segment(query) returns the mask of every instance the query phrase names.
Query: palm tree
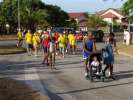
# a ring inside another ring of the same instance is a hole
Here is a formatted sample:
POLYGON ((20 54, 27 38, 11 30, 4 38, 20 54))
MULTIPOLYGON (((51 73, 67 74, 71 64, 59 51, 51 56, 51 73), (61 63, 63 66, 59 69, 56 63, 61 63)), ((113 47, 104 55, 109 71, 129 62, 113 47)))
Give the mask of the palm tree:
POLYGON ((108 24, 106 22, 102 20, 103 19, 98 16, 94 15, 88 15, 88 19, 87 17, 88 23, 87 22, 88 26, 88 27, 95 28, 106 26, 108 24))

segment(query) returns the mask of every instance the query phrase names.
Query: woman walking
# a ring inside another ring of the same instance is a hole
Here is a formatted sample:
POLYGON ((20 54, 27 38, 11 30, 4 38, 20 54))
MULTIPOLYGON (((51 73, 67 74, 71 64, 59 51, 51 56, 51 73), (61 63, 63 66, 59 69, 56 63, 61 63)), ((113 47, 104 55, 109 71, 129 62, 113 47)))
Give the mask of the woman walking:
POLYGON ((113 76, 113 71, 114 57, 114 51, 117 52, 116 45, 116 40, 114 38, 114 34, 112 33, 110 33, 108 38, 107 39, 105 48, 106 56, 104 56, 104 63, 106 66, 104 70, 103 71, 104 77, 105 75, 105 73, 108 68, 109 70, 109 78, 115 79, 113 76))

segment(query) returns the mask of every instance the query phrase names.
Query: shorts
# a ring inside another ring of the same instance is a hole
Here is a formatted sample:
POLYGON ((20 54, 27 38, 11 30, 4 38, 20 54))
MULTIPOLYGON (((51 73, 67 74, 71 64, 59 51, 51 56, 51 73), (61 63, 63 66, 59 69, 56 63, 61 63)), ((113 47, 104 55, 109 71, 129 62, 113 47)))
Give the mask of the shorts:
POLYGON ((27 44, 27 48, 33 49, 31 48, 33 48, 33 45, 31 44, 27 44))
POLYGON ((84 52, 83 53, 83 59, 85 60, 89 59, 90 54, 88 54, 84 52))
POLYGON ((23 39, 18 39, 18 41, 23 41, 23 39))
POLYGON ((59 49, 60 53, 64 55, 65 51, 65 48, 64 47, 60 47, 59 49))
POLYGON ((48 48, 47 47, 43 47, 44 54, 45 53, 49 52, 48 51, 48 48))

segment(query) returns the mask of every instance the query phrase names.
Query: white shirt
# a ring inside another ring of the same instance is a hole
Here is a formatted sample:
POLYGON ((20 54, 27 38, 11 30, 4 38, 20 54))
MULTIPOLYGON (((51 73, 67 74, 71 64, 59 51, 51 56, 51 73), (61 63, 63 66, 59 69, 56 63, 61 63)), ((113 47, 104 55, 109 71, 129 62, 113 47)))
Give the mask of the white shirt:
POLYGON ((53 52, 54 50, 54 44, 55 43, 51 42, 49 44, 49 52, 53 52))
POLYGON ((93 66, 99 66, 99 62, 97 61, 92 61, 91 64, 93 66))
POLYGON ((124 31, 124 39, 130 39, 130 33, 128 31, 124 31))

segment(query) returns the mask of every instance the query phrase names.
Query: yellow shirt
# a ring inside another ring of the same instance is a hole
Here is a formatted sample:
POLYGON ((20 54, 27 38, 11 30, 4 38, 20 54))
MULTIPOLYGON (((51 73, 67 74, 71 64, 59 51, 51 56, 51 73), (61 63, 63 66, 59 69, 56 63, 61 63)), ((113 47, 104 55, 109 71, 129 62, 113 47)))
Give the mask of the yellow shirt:
POLYGON ((68 42, 68 37, 65 33, 63 36, 65 40, 65 44, 69 43, 68 42))
POLYGON ((70 46, 71 45, 76 45, 76 39, 74 35, 75 34, 69 34, 68 37, 70 46))
POLYGON ((31 33, 26 33, 25 37, 26 43, 31 44, 33 43, 32 38, 33 37, 31 33))
POLYGON ((32 42, 33 40, 33 45, 36 46, 40 44, 40 39, 39 35, 35 34, 33 36, 32 42))
POLYGON ((65 40, 64 36, 60 36, 58 39, 59 45, 59 47, 65 47, 65 40))
POLYGON ((17 33, 18 39, 19 40, 23 39, 22 32, 19 32, 17 33))

